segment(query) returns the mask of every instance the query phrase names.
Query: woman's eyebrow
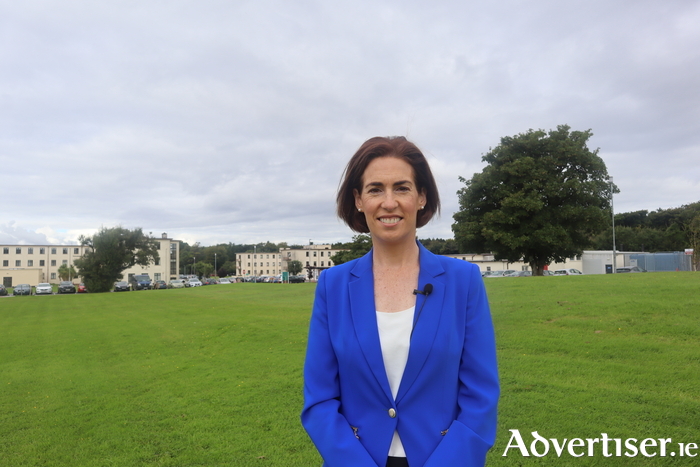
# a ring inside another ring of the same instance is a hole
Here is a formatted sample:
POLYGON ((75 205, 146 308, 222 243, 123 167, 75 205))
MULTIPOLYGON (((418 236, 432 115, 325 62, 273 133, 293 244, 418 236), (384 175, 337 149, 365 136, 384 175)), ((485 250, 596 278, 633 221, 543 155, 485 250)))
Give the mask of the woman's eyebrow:
MULTIPOLYGON (((413 184, 413 182, 409 180, 402 180, 400 181, 394 182, 392 186, 396 187, 397 186, 405 185, 409 184, 409 185, 413 184)), ((365 185, 365 189, 367 187, 383 187, 384 185, 383 183, 379 182, 370 182, 365 185)))

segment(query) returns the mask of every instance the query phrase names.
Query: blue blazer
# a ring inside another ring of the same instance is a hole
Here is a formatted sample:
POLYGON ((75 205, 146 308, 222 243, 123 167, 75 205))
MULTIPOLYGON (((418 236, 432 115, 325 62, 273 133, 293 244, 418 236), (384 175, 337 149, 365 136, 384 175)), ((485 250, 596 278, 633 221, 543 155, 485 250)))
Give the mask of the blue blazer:
POLYGON ((302 423, 328 467, 385 467, 394 430, 398 430, 410 467, 484 466, 486 454, 495 441, 497 404, 499 391, 494 335, 487 298, 478 267, 468 262, 434 255, 420 245, 419 289, 431 283, 434 291, 427 297, 417 295, 416 314, 423 307, 414 328, 406 367, 394 401, 384 367, 377 326, 371 251, 362 258, 325 270, 318 281, 311 320, 304 372, 304 405, 301 417, 302 423))

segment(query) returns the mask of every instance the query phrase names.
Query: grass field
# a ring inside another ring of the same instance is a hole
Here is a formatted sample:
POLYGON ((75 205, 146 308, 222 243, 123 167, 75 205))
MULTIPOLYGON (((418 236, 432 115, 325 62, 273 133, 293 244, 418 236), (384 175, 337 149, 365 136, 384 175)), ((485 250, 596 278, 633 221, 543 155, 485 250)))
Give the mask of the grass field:
MULTIPOLYGON (((302 369, 308 320, 313 298, 314 284, 236 284, 188 289, 98 294, 0 298, 0 466, 320 466, 321 460, 300 425, 302 369)), ((487 465, 518 466, 522 465, 593 466, 614 465, 700 465, 700 457, 603 457, 599 447, 594 457, 575 458, 567 454, 524 458, 516 448, 502 456, 510 437, 509 429, 519 429, 529 448, 534 430, 546 438, 595 438, 606 432, 611 438, 672 438, 674 443, 700 443, 700 275, 692 273, 651 273, 602 276, 487 279, 487 283, 497 334, 502 390, 498 438, 487 465)))

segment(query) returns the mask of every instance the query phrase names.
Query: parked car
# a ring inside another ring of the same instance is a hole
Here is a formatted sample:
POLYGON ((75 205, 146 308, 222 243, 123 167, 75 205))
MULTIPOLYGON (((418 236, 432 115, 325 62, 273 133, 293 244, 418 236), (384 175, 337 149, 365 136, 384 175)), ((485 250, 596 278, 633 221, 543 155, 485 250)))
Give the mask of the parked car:
POLYGON ((305 281, 305 276, 301 275, 293 275, 289 277, 289 282, 292 283, 304 283, 305 281))
POLYGON ((76 289, 75 286, 72 281, 61 281, 59 284, 58 288, 58 292, 59 294, 68 293, 76 293, 76 289))
POLYGON ((139 274, 135 275, 129 277, 129 282, 132 286, 133 290, 148 290, 152 288, 152 284, 149 274, 139 274))
POLYGON ((230 284, 232 283, 230 279, 228 278, 223 278, 219 280, 219 284, 230 284))
POLYGON ((186 283, 186 287, 200 287, 202 286, 202 282, 197 279, 189 279, 186 283))
POLYGON ((636 266, 633 266, 629 267, 624 267, 616 268, 616 273, 636 273, 647 272, 646 270, 636 266))
POLYGON ((25 295, 31 295, 31 286, 28 284, 19 284, 19 285, 13 287, 13 294, 14 296, 25 295))
POLYGON ((171 280, 169 285, 170 285, 171 288, 184 288, 185 286, 185 281, 181 279, 173 279, 175 280, 171 280))
POLYGON ((580 271, 576 269, 572 268, 556 270, 555 269, 554 276, 571 275, 582 275, 584 274, 580 271))
POLYGON ((35 288, 35 295, 47 295, 45 294, 52 295, 53 293, 53 289, 50 283, 39 283, 35 288))
POLYGON ((532 271, 528 270, 526 271, 516 271, 512 273, 508 274, 507 278, 508 277, 527 277, 532 276, 532 271))
POLYGON ((127 291, 131 291, 131 288, 129 283, 125 281, 118 281, 120 282, 116 282, 114 288, 114 292, 127 291))
POLYGON ((8 294, 8 292, 5 286, 1 284, 0 285, 0 296, 7 296, 8 294))
POLYGON ((503 272, 505 271, 489 271, 489 273, 482 276, 486 278, 503 277, 503 272))
POLYGON ((154 291, 156 289, 166 289, 168 288, 167 283, 163 280, 158 280, 154 282, 153 287, 154 291))
POLYGON ((548 270, 543 270, 542 273, 543 276, 552 276, 555 274, 552 271, 548 270))
POLYGON ((87 293, 87 291, 86 286, 82 283, 80 283, 77 290, 77 293, 87 293))

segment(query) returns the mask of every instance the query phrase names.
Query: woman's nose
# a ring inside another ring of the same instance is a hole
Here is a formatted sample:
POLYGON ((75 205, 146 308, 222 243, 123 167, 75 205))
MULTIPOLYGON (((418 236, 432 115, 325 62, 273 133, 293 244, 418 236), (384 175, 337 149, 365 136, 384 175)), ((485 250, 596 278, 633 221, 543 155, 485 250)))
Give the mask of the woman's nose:
POLYGON ((384 199, 382 204, 382 208, 383 207, 388 210, 392 210, 396 208, 398 204, 393 194, 389 193, 388 193, 384 199))

